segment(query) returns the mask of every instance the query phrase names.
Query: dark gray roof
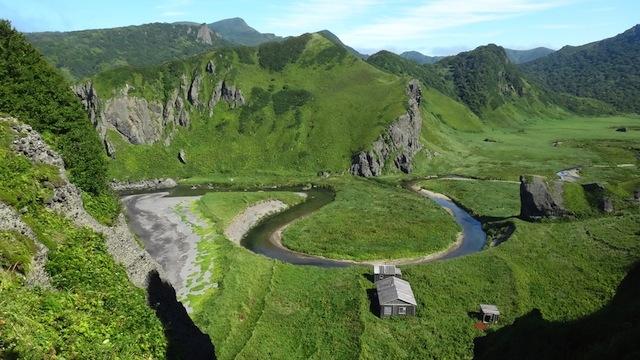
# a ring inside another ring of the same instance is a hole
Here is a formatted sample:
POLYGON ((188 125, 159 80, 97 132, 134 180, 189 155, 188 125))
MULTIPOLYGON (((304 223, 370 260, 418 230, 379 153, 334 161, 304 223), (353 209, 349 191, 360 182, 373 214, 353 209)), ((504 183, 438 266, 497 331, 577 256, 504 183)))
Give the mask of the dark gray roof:
POLYGON ((399 300, 408 304, 417 305, 413 292, 409 283, 406 281, 396 277, 390 277, 376 282, 376 285, 379 303, 383 305, 395 302, 399 300))
POLYGON ((401 270, 394 265, 374 265, 374 274, 393 275, 401 275, 401 270))

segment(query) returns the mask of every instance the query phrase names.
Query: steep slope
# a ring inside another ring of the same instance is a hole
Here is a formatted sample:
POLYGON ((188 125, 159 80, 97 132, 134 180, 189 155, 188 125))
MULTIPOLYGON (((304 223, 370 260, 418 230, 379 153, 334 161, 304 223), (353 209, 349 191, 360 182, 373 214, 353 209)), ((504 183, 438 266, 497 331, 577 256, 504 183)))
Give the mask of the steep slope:
POLYGON ((223 49, 185 60, 143 69, 125 67, 104 72, 94 77, 91 84, 83 84, 75 88, 94 119, 97 128, 114 152, 111 164, 112 176, 122 178, 165 176, 184 176, 215 173, 270 172, 294 172, 315 173, 321 170, 340 172, 349 168, 353 154, 368 149, 389 124, 405 112, 407 80, 377 70, 319 34, 308 34, 279 42, 266 43, 257 48, 223 49), (182 154, 183 164, 177 157, 182 154))
POLYGON ((282 38, 271 33, 261 33, 248 25, 242 18, 239 17, 221 20, 207 25, 224 39, 237 44, 249 46, 254 46, 271 41, 280 41, 282 38))
POLYGON ((402 58, 413 61, 421 65, 424 64, 433 64, 440 60, 444 58, 444 56, 431 56, 425 55, 417 51, 407 51, 399 54, 402 58))
POLYGON ((228 45, 228 42, 221 39, 205 25, 153 23, 143 25, 104 29, 97 29, 68 32, 47 32, 26 34, 29 41, 49 59, 51 63, 65 71, 73 78, 80 79, 104 70, 123 65, 142 66, 157 64, 178 58, 191 56, 219 46, 228 45))
POLYGON ((533 61, 540 58, 547 56, 555 51, 549 48, 541 47, 536 48, 527 50, 517 50, 505 48, 506 55, 511 62, 515 64, 521 64, 533 61))
POLYGON ((637 100, 640 96, 640 68, 637 63, 640 56, 640 25, 637 25, 623 33, 611 38, 576 47, 567 46, 548 56, 526 64, 521 67, 524 72, 554 90, 584 97, 589 97, 601 100, 613 105, 620 111, 640 112, 640 104, 637 100))
POLYGON ((69 85, 58 72, 48 64, 42 56, 27 41, 23 35, 14 30, 8 22, 2 21, 0 25, 0 111, 21 119, 37 130, 46 135, 46 139, 60 152, 70 173, 71 179, 84 190, 96 194, 104 193, 107 187, 106 166, 105 157, 98 138, 88 122, 80 104, 69 89, 69 85))
POLYGON ((324 30, 317 32, 320 34, 337 45, 344 47, 349 53, 357 57, 364 59, 365 59, 369 56, 359 52, 351 47, 345 44, 334 34, 328 30, 324 30))

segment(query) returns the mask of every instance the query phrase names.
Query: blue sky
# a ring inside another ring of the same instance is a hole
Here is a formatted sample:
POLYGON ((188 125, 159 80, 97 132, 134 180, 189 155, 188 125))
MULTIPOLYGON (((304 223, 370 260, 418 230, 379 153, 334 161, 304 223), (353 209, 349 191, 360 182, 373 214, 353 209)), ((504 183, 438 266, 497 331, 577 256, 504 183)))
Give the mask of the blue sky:
POLYGON ((8 18, 19 31, 62 31, 111 27, 157 22, 191 21, 208 23, 231 17, 241 17, 260 32, 271 32, 281 35, 293 35, 325 29, 331 30, 346 43, 363 52, 370 53, 383 49, 394 51, 417 50, 430 55, 447 55, 492 42, 509 48, 522 49, 545 46, 557 49, 564 45, 578 45, 613 36, 640 22, 640 0, 395 0, 309 0, 305 1, 223 0, 113 0, 109 1, 67 0, 36 1, 28 0, 0 0, 0 18, 8 18))

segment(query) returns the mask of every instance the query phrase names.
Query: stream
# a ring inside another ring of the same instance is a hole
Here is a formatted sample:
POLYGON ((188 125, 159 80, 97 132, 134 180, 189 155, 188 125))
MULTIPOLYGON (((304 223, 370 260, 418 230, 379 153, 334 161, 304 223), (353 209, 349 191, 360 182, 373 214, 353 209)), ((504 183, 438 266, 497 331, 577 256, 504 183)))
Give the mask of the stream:
MULTIPOLYGON (((401 265, 423 263, 438 260, 449 259, 480 251, 486 243, 486 236, 481 223, 452 201, 443 195, 416 188, 412 183, 407 183, 404 187, 435 202, 449 212, 461 229, 461 238, 447 250, 438 253, 415 258, 400 259, 391 261, 375 260, 356 262, 345 260, 338 260, 304 254, 293 251, 281 245, 277 238, 284 228, 299 219, 310 215, 335 199, 335 194, 331 189, 319 188, 303 189, 299 187, 276 188, 270 189, 255 189, 255 191, 291 191, 304 192, 308 195, 306 201, 267 218, 251 229, 241 241, 241 245, 254 252, 271 258, 297 265, 310 265, 324 267, 342 267, 356 264, 391 263, 401 265)), ((154 224, 147 221, 153 209, 146 208, 143 212, 132 199, 152 195, 169 198, 178 197, 183 200, 191 197, 195 198, 212 191, 231 191, 227 189, 218 189, 201 186, 197 187, 179 186, 169 190, 123 195, 125 211, 133 232, 138 235, 150 253, 156 253, 158 244, 155 240, 159 237, 163 237, 162 246, 166 246, 168 238, 159 232, 167 229, 161 224, 154 224), (147 226, 140 225, 147 222, 147 226)), ((172 264, 162 264, 165 269, 172 264)), ((175 238, 177 244, 183 240, 175 238)), ((167 210, 158 208, 159 213, 167 210)), ((156 259, 162 263, 161 259, 156 259)))

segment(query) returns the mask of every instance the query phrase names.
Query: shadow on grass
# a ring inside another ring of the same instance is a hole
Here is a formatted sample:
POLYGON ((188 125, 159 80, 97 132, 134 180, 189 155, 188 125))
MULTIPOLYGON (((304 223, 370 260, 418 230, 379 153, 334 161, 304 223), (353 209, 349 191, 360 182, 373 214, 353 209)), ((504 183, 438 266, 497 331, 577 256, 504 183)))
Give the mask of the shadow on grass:
POLYGON ((640 262, 637 262, 620 284, 612 301, 600 310, 584 318, 569 322, 551 322, 543 319, 539 310, 535 309, 518 319, 512 324, 475 340, 474 359, 640 359, 640 262))
POLYGON ((376 289, 367 289, 367 296, 369 300, 370 304, 370 312, 376 316, 380 317, 380 314, 378 302, 377 293, 376 289))
POLYGON ((166 358, 171 360, 176 359, 192 359, 196 360, 215 359, 215 348, 209 336, 201 332, 188 315, 186 310, 182 304, 177 300, 175 291, 171 284, 164 282, 155 270, 148 275, 148 284, 147 289, 149 305, 156 313, 163 325, 166 339, 168 344, 167 349, 166 358))

